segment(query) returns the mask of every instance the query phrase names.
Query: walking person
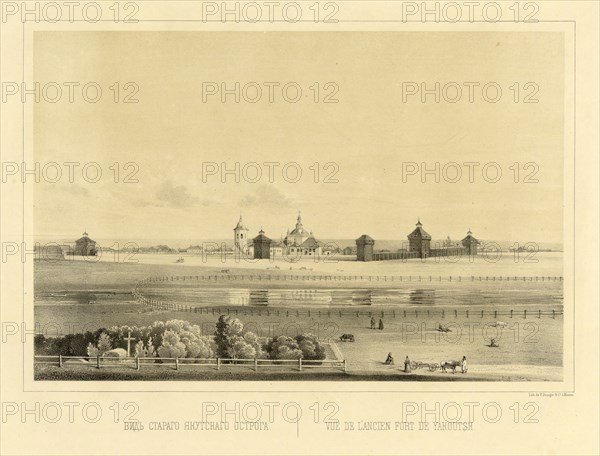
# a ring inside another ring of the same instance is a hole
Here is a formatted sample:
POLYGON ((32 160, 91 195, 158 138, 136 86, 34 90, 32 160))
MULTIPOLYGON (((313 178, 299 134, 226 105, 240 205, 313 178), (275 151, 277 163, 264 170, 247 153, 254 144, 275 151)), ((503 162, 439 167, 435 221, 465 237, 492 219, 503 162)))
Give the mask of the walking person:
POLYGON ((384 325, 382 319, 380 319, 379 322, 379 330, 383 330, 384 329, 384 325))
POLYGON ((375 323, 376 323, 374 318, 372 316, 370 321, 371 327, 371 329, 375 329, 375 323))
POLYGON ((461 363, 461 371, 463 374, 467 373, 467 368, 468 370, 466 356, 463 356, 461 363))

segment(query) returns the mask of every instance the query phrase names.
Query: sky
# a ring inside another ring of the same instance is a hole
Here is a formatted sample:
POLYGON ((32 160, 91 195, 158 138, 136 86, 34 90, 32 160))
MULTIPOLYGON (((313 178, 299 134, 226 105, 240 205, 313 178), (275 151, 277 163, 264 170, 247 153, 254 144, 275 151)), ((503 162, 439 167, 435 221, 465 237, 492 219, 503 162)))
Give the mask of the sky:
POLYGON ((73 182, 68 181, 66 166, 59 182, 40 182, 34 186, 34 230, 36 238, 78 238, 85 228, 92 238, 129 239, 221 239, 230 237, 241 213, 252 237, 262 228, 275 240, 293 227, 300 210, 306 227, 320 238, 353 239, 365 233, 380 239, 404 239, 420 217, 425 229, 436 238, 462 238, 469 227, 478 238, 529 242, 561 242, 563 234, 564 68, 563 35, 558 33, 502 32, 217 32, 110 32, 36 32, 34 36, 34 80, 41 82, 96 82, 103 90, 98 103, 85 102, 77 88, 73 104, 64 95, 57 103, 39 102, 34 107, 34 157, 40 164, 78 162, 73 182), (233 87, 240 82, 240 101, 207 94, 209 88, 233 87), (99 182, 88 182, 81 173, 83 165, 95 161, 103 172, 99 182), (441 99, 406 94, 409 88, 434 88, 439 81, 441 99), (421 175, 422 168, 433 169, 439 164, 439 183, 433 174, 421 175), (220 175, 223 169, 234 169, 239 162, 239 183, 234 174, 220 175), (482 98, 482 85, 492 83, 487 101, 482 98), (465 83, 476 83, 472 103, 465 83), (123 102, 134 86, 136 103, 123 102), (499 101, 491 102, 496 86, 503 90, 499 101), (454 104, 445 100, 457 96, 456 85, 463 93, 454 104), (295 87, 302 89, 302 96, 294 103, 295 87), (118 103, 114 98, 114 82, 119 84, 118 103), (273 87, 273 102, 269 102, 268 83, 273 87), (289 83, 286 101, 281 87, 289 83), (503 175, 494 183, 498 167, 503 175), (294 183, 298 167, 303 173, 294 183))

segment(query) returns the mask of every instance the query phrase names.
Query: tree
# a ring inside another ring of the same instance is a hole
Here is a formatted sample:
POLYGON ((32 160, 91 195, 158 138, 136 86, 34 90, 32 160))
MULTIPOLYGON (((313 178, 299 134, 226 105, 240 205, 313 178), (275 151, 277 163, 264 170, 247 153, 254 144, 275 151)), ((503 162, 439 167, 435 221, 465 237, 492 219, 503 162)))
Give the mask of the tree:
POLYGON ((255 351, 255 357, 260 359, 267 358, 267 355, 264 344, 257 335, 252 332, 246 332, 243 337, 246 343, 253 347, 255 351))
POLYGON ((237 336, 242 336, 243 328, 243 324, 239 319, 224 315, 221 315, 216 325, 215 335, 214 338, 217 350, 217 356, 221 358, 226 358, 230 357, 230 350, 232 347, 232 337, 237 336))
POLYGON ((162 344, 158 349, 158 353, 161 358, 184 358, 186 354, 186 349, 185 345, 181 342, 178 334, 171 330, 167 330, 163 335, 163 339, 162 344))
POLYGON ((42 334, 36 334, 34 337, 34 352, 39 355, 43 355, 47 354, 46 351, 47 350, 46 345, 46 339, 44 335, 42 334))
POLYGON ((149 329, 148 334, 149 339, 153 340, 153 345, 157 350, 162 344, 163 333, 165 332, 165 323, 161 321, 155 321, 149 329))
POLYGON ((297 342, 300 350, 302 351, 303 359, 310 360, 323 360, 326 356, 325 352, 325 348, 321 345, 317 337, 313 334, 307 333, 308 334, 303 334, 296 337, 297 342))
POLYGON ((227 352, 227 357, 235 359, 251 359, 256 358, 257 353, 255 348, 245 340, 242 336, 234 335, 229 340, 229 346, 227 352))
POLYGON ((104 332, 100 334, 96 347, 91 343, 88 344, 87 351, 88 356, 93 357, 100 356, 107 351, 112 349, 112 343, 110 338, 107 333, 104 332))
POLYGON ((154 347, 152 341, 151 336, 146 344, 141 340, 136 343, 134 352, 136 357, 145 358, 156 357, 156 351, 154 347))
POLYGON ((87 352, 87 346, 93 339, 92 333, 87 333, 83 334, 79 333, 77 334, 73 334, 70 340, 69 347, 69 351, 70 355, 75 356, 85 356, 87 352))
POLYGON ((302 357, 302 353, 296 341, 290 337, 282 335, 271 340, 267 346, 267 350, 271 359, 299 359, 302 357))
POLYGON ((99 352, 100 352, 100 355, 107 351, 112 349, 113 348, 109 335, 105 333, 102 333, 99 338, 97 347, 99 352))

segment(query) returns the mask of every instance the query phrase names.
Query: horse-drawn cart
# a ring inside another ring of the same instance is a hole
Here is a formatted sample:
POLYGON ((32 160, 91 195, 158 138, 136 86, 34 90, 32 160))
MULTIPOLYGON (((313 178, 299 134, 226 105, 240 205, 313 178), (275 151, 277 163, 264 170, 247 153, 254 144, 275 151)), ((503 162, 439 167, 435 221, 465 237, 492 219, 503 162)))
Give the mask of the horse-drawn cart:
POLYGON ((411 369, 414 370, 421 368, 422 369, 427 369, 431 372, 434 372, 440 369, 440 364, 438 363, 429 363, 417 361, 412 361, 411 364, 411 369))

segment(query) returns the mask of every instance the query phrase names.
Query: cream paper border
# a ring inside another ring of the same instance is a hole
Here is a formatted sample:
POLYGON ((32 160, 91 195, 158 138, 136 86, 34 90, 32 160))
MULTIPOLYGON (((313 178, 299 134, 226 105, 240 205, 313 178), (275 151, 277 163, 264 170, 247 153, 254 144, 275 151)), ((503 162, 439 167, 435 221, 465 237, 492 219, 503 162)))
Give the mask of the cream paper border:
MULTIPOLYGON (((238 432, 232 436, 206 432, 202 435, 118 432, 121 428, 107 418, 95 423, 75 418, 75 423, 34 423, 32 417, 15 426, 15 420, 3 422, 2 454, 145 454, 362 454, 367 453, 393 454, 408 451, 425 454, 437 452, 451 441, 464 455, 492 449, 492 453, 530 454, 543 453, 566 454, 592 454, 597 445, 597 343, 597 256, 590 261, 590 252, 597 252, 597 165, 597 110, 597 59, 593 12, 555 2, 542 3, 540 17, 550 22, 534 24, 480 24, 384 23, 294 24, 294 30, 463 30, 544 30, 565 32, 565 126, 564 361, 564 382, 409 383, 371 382, 209 382, 202 384, 195 382, 33 382, 32 364, 33 346, 31 337, 21 347, 10 341, 2 345, 2 401, 31 404, 47 401, 88 403, 95 400, 109 417, 111 404, 135 401, 139 406, 139 416, 145 420, 194 419, 195 406, 210 402, 233 404, 240 401, 298 403, 305 417, 310 415, 312 421, 295 425, 279 417, 274 423, 275 432, 238 432), (485 423, 473 433, 453 434, 426 432, 380 434, 326 430, 322 416, 316 419, 313 404, 337 404, 339 417, 347 416, 355 421, 373 419, 395 421, 407 400, 432 406, 437 402, 499 403, 504 414, 512 414, 511 406, 535 401, 540 409, 535 415, 539 423, 523 423, 523 418, 485 423), (559 394, 537 397, 530 395, 542 391, 559 394), (24 437, 33 431, 44 439, 24 437), (570 95, 575 85, 577 106, 570 95), (58 425, 64 438, 56 438, 58 425), (571 70, 576 58, 576 76, 571 70)), ((197 30, 195 23, 154 22, 131 25, 108 23, 91 24, 28 23, 20 30, 2 28, 2 80, 32 80, 31 55, 32 34, 36 30, 197 30)), ((2 264, 2 321, 33 321, 32 261, 16 265, 9 262, 2 264)), ((2 107, 2 161, 29 161, 32 156, 32 105, 26 105, 24 110, 2 107), (25 130, 14 129, 23 118, 25 130)), ((19 186, 2 186, 2 241, 33 239, 31 187, 23 194, 19 186), (21 226, 21 213, 26 224, 21 226)), ((285 25, 199 23, 201 30, 287 30, 285 25)), ((346 2, 343 10, 354 8, 365 17, 376 16, 377 7, 390 8, 385 2, 361 11, 362 4, 346 2)), ((158 3, 141 2, 143 17, 162 17, 158 3)))

